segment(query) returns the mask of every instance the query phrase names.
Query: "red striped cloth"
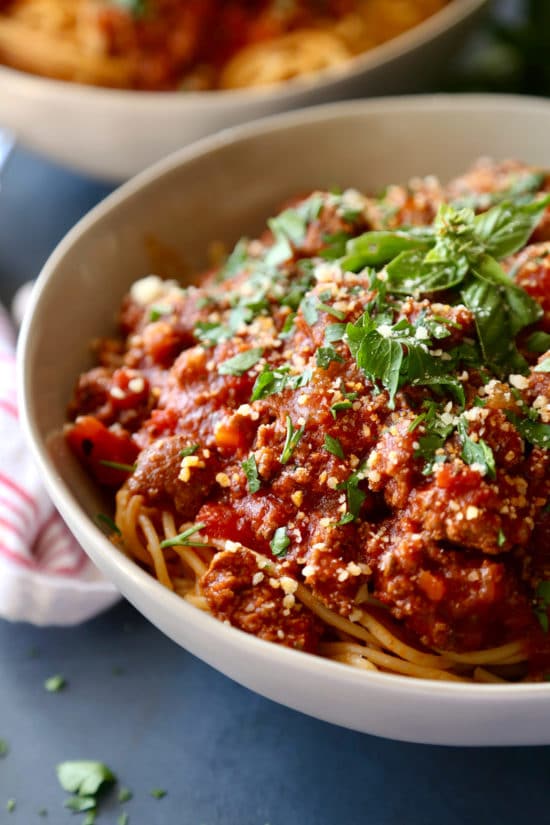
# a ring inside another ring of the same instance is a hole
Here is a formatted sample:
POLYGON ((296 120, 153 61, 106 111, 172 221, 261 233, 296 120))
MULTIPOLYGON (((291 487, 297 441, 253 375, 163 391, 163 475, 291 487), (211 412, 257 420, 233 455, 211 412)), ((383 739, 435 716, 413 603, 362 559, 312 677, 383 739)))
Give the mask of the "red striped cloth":
POLYGON ((114 603, 119 596, 113 586, 105 581, 66 527, 47 496, 22 434, 19 422, 16 388, 15 349, 15 333, 8 314, 0 308, 0 617, 42 624, 71 624, 85 620, 114 603))

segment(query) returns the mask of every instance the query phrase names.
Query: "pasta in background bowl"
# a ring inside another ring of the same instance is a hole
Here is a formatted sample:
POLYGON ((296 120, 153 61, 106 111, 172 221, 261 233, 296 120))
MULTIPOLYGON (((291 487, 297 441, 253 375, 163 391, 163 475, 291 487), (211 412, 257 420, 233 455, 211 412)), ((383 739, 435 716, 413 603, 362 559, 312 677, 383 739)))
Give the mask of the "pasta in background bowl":
MULTIPOLYGON (((488 0, 402 0, 391 4, 375 0, 326 4, 333 17, 303 12, 310 4, 296 4, 303 11, 286 24, 273 25, 273 14, 260 27, 255 16, 224 24, 225 39, 206 50, 202 43, 197 20, 208 33, 217 3, 167 4, 172 10, 174 32, 178 34, 182 16, 189 15, 182 37, 173 36, 167 51, 164 32, 127 28, 124 16, 98 0, 10 0, 0 5, 0 64, 0 109, 3 125, 13 128, 24 143, 52 158, 87 173, 110 180, 124 179, 167 153, 219 129, 279 111, 338 98, 418 90, 447 58, 488 0), (238 32, 240 38, 227 37, 228 32, 238 32)), ((242 4, 228 4, 237 10, 242 4)))
MULTIPOLYGON (((407 182, 413 175, 436 175, 445 181, 454 178, 478 156, 490 154, 498 160, 520 156, 539 169, 549 166, 545 137, 550 121, 550 105, 526 99, 457 96, 401 99, 334 105, 283 116, 207 140, 168 159, 116 192, 79 224, 54 253, 39 279, 32 309, 22 334, 19 368, 26 428, 52 498, 95 562, 144 614, 175 640, 233 678, 267 696, 321 718, 362 731, 408 740, 445 744, 549 744, 548 684, 474 684, 416 679, 376 671, 362 672, 346 665, 262 641, 216 620, 157 582, 109 542, 93 521, 108 506, 66 446, 62 433, 66 416, 66 404, 80 372, 90 367, 89 340, 113 333, 113 312, 133 281, 151 272, 151 236, 155 237, 155 270, 161 275, 172 275, 175 269, 197 271, 207 263, 204 252, 213 237, 229 245, 242 235, 254 236, 280 203, 293 194, 338 186, 376 192, 390 180, 407 182), (71 316, 63 316, 63 306, 71 306, 71 316), (346 135, 345 151, 340 136, 346 135)), ((481 172, 473 183, 463 179, 453 192, 453 200, 489 192, 481 172)), ((540 176, 522 175, 520 183, 536 191, 543 184, 540 176)))

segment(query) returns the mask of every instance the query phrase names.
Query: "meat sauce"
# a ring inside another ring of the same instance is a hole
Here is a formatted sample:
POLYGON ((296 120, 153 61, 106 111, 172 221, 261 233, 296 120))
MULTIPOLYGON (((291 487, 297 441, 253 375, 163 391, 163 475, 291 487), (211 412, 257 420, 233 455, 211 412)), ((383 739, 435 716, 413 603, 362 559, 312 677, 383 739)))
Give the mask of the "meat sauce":
MULTIPOLYGON (((530 220, 521 249, 498 248, 490 231, 463 287, 392 291, 394 263, 357 264, 352 238, 365 237, 379 250, 380 232, 393 243, 403 227, 435 227, 447 246, 466 234, 475 214, 506 204, 523 215, 549 186, 546 175, 517 163, 484 163, 444 187, 433 179, 415 180, 410 187, 391 187, 380 198, 368 198, 351 189, 341 194, 317 193, 294 201, 259 240, 240 243, 222 268, 186 288, 148 276, 133 287, 121 308, 121 338, 100 343, 97 367, 80 378, 70 410, 69 444, 100 483, 142 495, 147 505, 169 508, 180 522, 200 522, 209 538, 237 544, 215 555, 200 585, 213 614, 259 637, 314 652, 327 629, 256 562, 256 553, 275 560, 282 576, 303 583, 323 604, 350 620, 365 592, 423 646, 462 653, 526 638, 535 679, 549 663, 548 608, 541 586, 550 576, 549 520, 550 472, 549 272, 548 208, 530 220), (501 261, 497 268, 522 290, 488 293, 521 301, 526 313, 519 322, 510 303, 496 310, 502 328, 493 339, 469 290, 477 288, 475 266, 487 263, 490 248, 501 261), (511 341, 500 366, 484 353, 511 341), (397 360, 398 368, 373 362, 374 352, 397 360), (455 211, 437 224, 444 203, 456 203, 455 211), (432 364, 417 374, 414 357, 432 364), (136 464, 126 469, 104 465, 104 461, 136 464)), ((425 236, 412 233, 407 243, 421 245, 425 236)))

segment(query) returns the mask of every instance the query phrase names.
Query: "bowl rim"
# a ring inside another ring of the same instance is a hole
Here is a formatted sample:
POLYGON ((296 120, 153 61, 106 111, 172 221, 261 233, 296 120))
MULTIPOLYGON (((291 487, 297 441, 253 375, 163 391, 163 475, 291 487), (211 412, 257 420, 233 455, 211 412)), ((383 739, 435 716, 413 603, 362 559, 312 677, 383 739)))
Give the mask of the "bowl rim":
POLYGON ((83 97, 95 104, 111 105, 115 107, 126 106, 139 109, 152 107, 178 109, 182 104, 203 107, 222 102, 231 105, 259 103, 266 100, 285 100, 337 84, 341 81, 359 76, 365 72, 380 68, 394 59, 434 39, 489 4, 490 0, 451 0, 448 4, 420 23, 385 42, 351 58, 340 66, 330 67, 271 86, 208 90, 204 91, 165 91, 153 92, 103 87, 45 77, 0 64, 0 82, 13 84, 14 90, 20 94, 38 93, 48 97, 63 96, 63 102, 68 103, 77 97, 79 103, 83 97))
POLYGON ((375 686, 396 697, 418 697, 494 704, 497 696, 511 705, 550 696, 550 684, 537 682, 512 684, 459 683, 449 681, 414 679, 396 674, 360 671, 348 665, 265 641, 220 621, 198 609, 167 589, 120 551, 113 553, 113 546, 75 499, 49 456, 46 438, 41 437, 35 417, 31 374, 25 367, 30 354, 35 318, 40 311, 40 305, 62 261, 79 239, 132 197, 187 163, 235 143, 290 128, 365 112, 438 111, 442 113, 451 109, 463 109, 470 114, 480 110, 508 110, 516 116, 526 111, 550 113, 550 101, 532 96, 481 94, 438 94, 380 98, 372 100, 336 102, 271 116, 244 125, 232 127, 182 148, 154 164, 116 189, 78 221, 54 249, 38 276, 20 333, 17 351, 17 378, 21 423, 25 438, 37 463, 47 490, 63 517, 68 510, 78 522, 83 546, 89 544, 94 548, 93 557, 108 557, 107 566, 116 568, 121 577, 130 579, 147 593, 152 601, 165 600, 170 614, 186 622, 191 629, 197 628, 234 649, 240 649, 258 662, 266 661, 303 676, 321 678, 327 682, 345 684, 354 690, 375 686))

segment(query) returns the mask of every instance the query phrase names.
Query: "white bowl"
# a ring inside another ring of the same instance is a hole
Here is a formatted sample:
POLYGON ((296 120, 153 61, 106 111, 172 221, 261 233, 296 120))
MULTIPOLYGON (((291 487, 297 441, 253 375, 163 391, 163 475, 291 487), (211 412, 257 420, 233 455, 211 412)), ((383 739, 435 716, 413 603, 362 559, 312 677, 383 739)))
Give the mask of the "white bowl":
POLYGON ((314 656, 270 644, 221 623, 171 593, 112 546, 89 518, 103 508, 97 492, 58 435, 64 421, 66 406, 77 375, 89 365, 88 341, 111 330, 116 307, 131 282, 150 271, 144 236, 152 234, 197 267, 204 263, 204 253, 209 240, 235 241, 241 233, 253 234, 277 205, 293 193, 337 185, 377 190, 390 181, 405 181, 412 175, 434 173, 446 179, 464 170, 477 156, 514 157, 549 166, 550 103, 534 99, 484 96, 434 96, 336 104, 283 115, 207 139, 172 156, 123 186, 78 223, 54 252, 40 276, 21 338, 18 364, 24 426, 50 494, 68 524, 97 565, 141 612, 175 641, 237 681, 270 698, 320 718, 364 732, 417 742, 464 745, 550 744, 550 684, 482 685, 417 680, 379 673, 366 673, 314 656))
POLYGON ((41 78, 0 66, 0 124, 14 130, 21 142, 54 160, 94 176, 115 181, 124 180, 169 153, 220 129, 267 115, 307 105, 356 96, 418 91, 429 77, 433 78, 476 19, 488 0, 454 0, 444 9, 410 31, 352 60, 339 70, 323 72, 270 88, 196 93, 150 93, 96 88, 41 78))

